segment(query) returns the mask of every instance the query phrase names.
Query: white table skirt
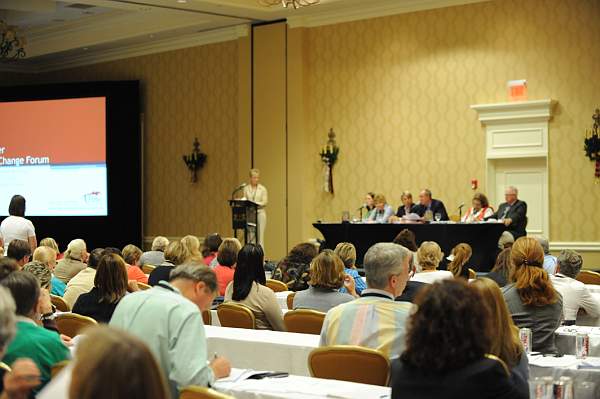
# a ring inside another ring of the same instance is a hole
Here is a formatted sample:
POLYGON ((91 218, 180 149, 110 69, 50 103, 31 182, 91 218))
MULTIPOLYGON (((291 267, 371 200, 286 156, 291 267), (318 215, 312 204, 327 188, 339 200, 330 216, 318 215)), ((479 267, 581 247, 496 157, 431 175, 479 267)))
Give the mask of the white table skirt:
MULTIPOLYGON (((211 325, 214 326, 220 327, 221 325, 220 321, 218 317, 218 314, 216 309, 213 309, 209 312, 211 312, 211 325)), ((282 309, 283 316, 284 315, 289 311, 288 309, 282 309)))
POLYGON ((538 377, 552 376, 554 380, 558 380, 562 376, 570 376, 573 380, 575 398, 580 399, 596 398, 600 397, 600 369, 594 369, 578 368, 587 363, 596 366, 600 366, 600 358, 592 357, 585 359, 577 359, 571 355, 566 355, 562 357, 544 357, 539 355, 537 356, 529 356, 529 375, 530 387, 533 387, 532 382, 538 377), (595 390, 595 394, 589 392, 591 384, 591 390, 595 390))
POLYGON ((214 353, 227 358, 232 362, 232 367, 239 368, 285 372, 302 376, 309 376, 308 363, 308 354, 319 345, 320 335, 292 333, 264 330, 252 330, 209 326, 205 326, 207 337, 208 356, 213 357, 214 353))
MULTIPOLYGON (((259 380, 246 380, 234 382, 224 380, 220 380, 215 383, 213 388, 219 391, 233 396, 238 399, 277 399, 281 398, 290 399, 336 398, 347 399, 365 399, 370 398, 380 399, 391 398, 391 388, 343 381, 320 379, 293 375, 283 378, 274 378, 259 380)), ((232 375, 241 370, 232 370, 232 375)))

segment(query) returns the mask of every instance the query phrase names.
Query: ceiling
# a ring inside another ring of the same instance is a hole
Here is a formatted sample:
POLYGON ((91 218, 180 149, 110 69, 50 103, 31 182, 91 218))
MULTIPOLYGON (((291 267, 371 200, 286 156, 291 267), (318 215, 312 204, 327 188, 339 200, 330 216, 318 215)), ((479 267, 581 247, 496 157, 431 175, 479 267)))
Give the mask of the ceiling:
POLYGON ((248 27, 253 23, 287 19, 290 26, 314 26, 392 14, 478 2, 488 0, 321 0, 320 4, 296 10, 280 6, 265 6, 265 0, 31 0, 0 0, 0 19, 18 27, 18 32, 27 39, 26 58, 10 63, 0 63, 0 69, 27 72, 37 72, 93 63, 214 42, 234 39, 248 34, 248 27))

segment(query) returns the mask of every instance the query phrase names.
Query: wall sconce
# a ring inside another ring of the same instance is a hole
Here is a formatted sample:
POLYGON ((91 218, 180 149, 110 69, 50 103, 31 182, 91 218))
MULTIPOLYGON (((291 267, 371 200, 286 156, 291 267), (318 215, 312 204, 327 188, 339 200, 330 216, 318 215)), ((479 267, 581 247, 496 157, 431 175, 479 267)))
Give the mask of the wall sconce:
POLYGON ((195 138, 193 144, 193 151, 188 155, 183 155, 183 159, 189 170, 191 174, 191 182, 196 184, 197 180, 197 172, 203 167, 207 157, 208 156, 200 151, 200 144, 197 138, 195 138))

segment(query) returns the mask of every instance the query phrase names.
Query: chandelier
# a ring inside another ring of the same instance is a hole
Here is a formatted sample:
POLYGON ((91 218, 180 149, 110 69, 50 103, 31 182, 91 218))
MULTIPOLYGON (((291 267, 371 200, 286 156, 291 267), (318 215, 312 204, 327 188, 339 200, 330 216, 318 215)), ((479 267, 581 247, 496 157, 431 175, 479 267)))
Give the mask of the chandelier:
POLYGON ((0 20, 0 61, 10 61, 25 57, 26 54, 24 48, 25 38, 17 36, 16 27, 7 25, 4 21, 0 20))
POLYGON ((292 7, 295 9, 300 9, 298 8, 319 4, 321 0, 259 0, 259 3, 266 6, 275 6, 280 4, 285 8, 292 7))

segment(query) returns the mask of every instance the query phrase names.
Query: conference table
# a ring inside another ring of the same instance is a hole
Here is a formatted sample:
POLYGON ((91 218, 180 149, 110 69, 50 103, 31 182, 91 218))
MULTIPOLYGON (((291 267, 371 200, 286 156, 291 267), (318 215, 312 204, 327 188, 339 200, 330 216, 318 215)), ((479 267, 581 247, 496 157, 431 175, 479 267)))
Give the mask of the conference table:
MULTIPOLYGON (((545 356, 541 355, 529 355, 529 380, 531 384, 538 378, 545 377, 551 377, 556 381, 562 376, 567 376, 573 378, 574 397, 578 399, 591 399, 600 397, 600 358, 596 357, 589 357, 585 359, 578 359, 573 355, 566 355, 558 357, 545 356)), ((533 388, 533 383, 529 386, 533 388)), ((536 398, 533 394, 531 397, 536 398)))
POLYGON ((401 230, 408 229, 415 234, 417 246, 424 241, 434 241, 438 243, 446 256, 450 255, 452 248, 460 243, 467 243, 472 247, 473 253, 469 264, 475 271, 488 271, 493 267, 498 249, 498 241, 502 233, 506 228, 504 224, 495 222, 473 223, 436 222, 426 223, 391 223, 387 224, 375 223, 321 223, 317 222, 312 225, 320 231, 325 240, 324 248, 334 249, 339 242, 350 242, 355 245, 357 253, 357 265, 362 265, 364 255, 371 246, 380 242, 391 242, 401 230))

